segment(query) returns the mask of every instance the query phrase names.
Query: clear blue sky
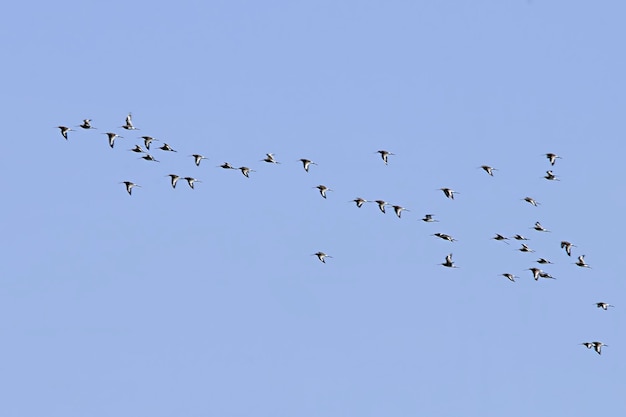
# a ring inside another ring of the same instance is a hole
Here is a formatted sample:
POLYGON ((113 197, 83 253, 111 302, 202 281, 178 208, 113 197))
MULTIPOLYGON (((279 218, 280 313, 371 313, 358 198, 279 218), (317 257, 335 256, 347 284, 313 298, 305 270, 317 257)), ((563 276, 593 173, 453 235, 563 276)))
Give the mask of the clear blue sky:
POLYGON ((622 271, 625 200, 624 113, 626 106, 625 3, 614 1, 181 1, 169 5, 117 1, 12 3, 0 28, 4 110, 2 235, 5 241, 0 269, 0 413, 3 417, 218 416, 288 417, 471 416, 625 415, 626 286, 622 271), (143 134, 156 137, 151 153, 161 162, 148 162, 129 151, 143 134), (406 206, 401 219, 368 203, 359 209, 349 200, 359 197, 406 206), (517 240, 507 244, 490 239, 495 234, 524 234, 535 253, 519 253, 517 240), (542 268, 558 279, 534 281, 529 270, 539 256, 555 263, 542 268), (172 190, 167 173, 200 179, 192 191, 183 180, 172 190), (225 162, 254 169, 249 177, 216 167, 225 162), (579 343, 599 340, 608 345, 599 356, 579 343), (577 244, 570 259, 558 245, 562 239, 577 244), (141 185, 129 196, 120 182, 127 179, 141 185), (129 111, 138 131, 120 129, 129 111), (98 130, 85 131, 75 126, 87 117, 98 130), (315 188, 319 183, 334 189, 324 200, 315 188), (444 198, 441 186, 459 191, 454 201, 444 198), (103 132, 122 135, 112 150, 103 132), (319 250, 332 256, 324 265, 311 255, 319 250), (552 168, 544 155, 550 151, 562 156, 552 168), (437 231, 459 239, 452 243, 430 236, 437 231), (458 270, 439 265, 450 252, 458 270), (300 157, 315 161, 308 174, 301 168, 300 157), (543 234, 530 229, 537 220, 552 232, 543 234), (485 163, 498 169, 491 178, 478 167, 485 163), (280 164, 260 162, 267 152, 273 152, 280 164), (438 224, 419 221, 425 213, 435 213, 438 224), (572 265, 582 253, 592 269, 572 265), (594 307, 601 300, 617 306, 605 312, 594 307), (165 141, 179 152, 168 153, 155 149, 165 141), (393 151, 386 167, 376 150, 393 151), (66 142, 56 125, 73 127, 66 142), (561 181, 542 179, 551 167, 561 181), (521 200, 527 195, 542 203, 536 208, 521 200), (513 283, 499 275, 507 271, 520 277, 513 283), (208 157, 196 168, 191 153, 208 157))

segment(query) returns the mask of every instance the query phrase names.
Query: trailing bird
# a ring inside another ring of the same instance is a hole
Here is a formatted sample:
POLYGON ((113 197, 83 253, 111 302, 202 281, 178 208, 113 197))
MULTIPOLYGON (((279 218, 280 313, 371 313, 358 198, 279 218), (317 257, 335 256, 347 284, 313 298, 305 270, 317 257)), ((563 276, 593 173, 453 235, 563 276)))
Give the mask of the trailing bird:
POLYGON ((594 350, 599 354, 601 354, 601 350, 602 346, 609 346, 605 344, 604 343, 596 341, 593 342, 593 344, 594 350))
POLYGON ((130 113, 126 116, 125 123, 122 127, 121 125, 121 127, 127 130, 140 130, 133 126, 131 118, 131 113, 130 113))
POLYGON ((140 158, 148 161, 161 162, 157 160, 152 156, 152 155, 148 154, 145 155, 140 158))
POLYGON ((201 181, 196 179, 192 177, 184 177, 184 178, 188 183, 189 186, 193 189, 194 189, 194 183, 197 182, 201 182, 201 181))
POLYGON ((516 249, 522 252, 534 252, 534 250, 530 249, 526 244, 522 243, 521 246, 523 247, 516 249))
POLYGON ((159 148, 160 150, 172 152, 178 152, 172 148, 171 147, 171 146, 166 143, 165 143, 160 147, 159 148))
POLYGON ((171 179, 171 184, 173 188, 176 188, 177 181, 181 178, 178 175, 174 174, 168 174, 167 177, 168 175, 171 179))
POLYGON ((608 308, 609 307, 614 307, 614 306, 609 304, 605 302, 597 302, 595 304, 597 308, 600 308, 606 311, 608 308))
POLYGON ((541 203, 539 203, 535 200, 533 198, 526 196, 523 200, 529 203, 534 206, 537 206, 541 203))
POLYGON ((317 256, 319 260, 323 263, 325 263, 325 258, 332 258, 332 256, 326 254, 323 252, 319 251, 314 254, 310 255, 313 256, 317 256))
POLYGON ((426 214, 421 220, 425 222, 437 222, 439 221, 432 218, 434 215, 432 214, 426 214))
POLYGON ((398 218, 401 218, 401 212, 404 211, 411 211, 398 205, 394 205, 392 206, 398 218))
POLYGON ((145 146, 148 151, 150 149, 150 145, 152 141, 159 141, 150 136, 141 136, 141 137, 144 141, 145 146))
POLYGON ((555 165, 556 159, 562 159, 561 157, 553 153, 546 153, 545 155, 548 160, 549 160, 551 165, 555 165))
POLYGON ((435 236, 447 241, 452 242, 458 241, 449 235, 442 233, 436 233, 431 236, 435 236))
POLYGON ((539 258, 536 262, 540 264, 551 264, 553 263, 548 260, 544 258, 539 258))
POLYGON ((257 172, 247 167, 243 166, 244 167, 240 167, 237 169, 241 170, 242 174, 246 177, 249 178, 249 172, 257 172))
POLYGON ((96 129, 95 127, 91 126, 91 119, 84 119, 82 124, 78 126, 84 129, 96 129))
POLYGON ((301 159, 298 161, 301 161, 303 165, 304 170, 307 172, 309 171, 309 166, 312 165, 317 165, 316 163, 311 161, 312 160, 305 159, 301 159))
POLYGON ((458 194, 459 193, 449 188, 440 188, 441 192, 442 190, 444 194, 447 198, 454 199, 454 194, 458 194))
POLYGON ((554 180, 559 181, 559 180, 556 175, 555 176, 551 170, 547 170, 549 171, 546 171, 546 176, 544 176, 545 179, 550 180, 554 180))
POLYGON ((544 278, 556 279, 554 277, 549 274, 550 273, 544 272, 543 271, 539 273, 539 277, 544 278))
POLYGON ((534 267, 526 269, 529 270, 533 273, 533 277, 537 282, 540 276, 540 273, 544 272, 539 268, 534 267))
POLYGON ((223 163, 223 164, 218 167, 220 167, 224 169, 237 169, 227 162, 223 163))
POLYGON ((581 255, 578 257, 578 261, 575 264, 580 267, 588 268, 592 268, 584 261, 584 256, 586 255, 581 255))
POLYGON ((362 198, 358 197, 355 199, 350 201, 356 203, 356 205, 358 208, 362 207, 362 205, 368 201, 362 198))
POLYGON ((106 133, 102 133, 108 136, 108 137, 109 146, 112 148, 114 147, 114 143, 116 138, 124 138, 112 132, 108 132, 106 133))
POLYGON ((530 240, 528 239, 523 236, 519 234, 517 234, 513 236, 514 239, 519 240, 525 240, 523 241, 530 240))
POLYGON ((446 256, 445 261, 445 262, 440 264, 443 265, 443 266, 453 268, 457 268, 459 267, 455 266, 452 260, 452 253, 451 253, 446 256))
POLYGON ((482 165, 478 168, 481 168, 489 175, 493 177, 493 171, 496 171, 497 169, 487 165, 482 165))
POLYGON ((387 166, 388 162, 388 156, 391 155, 396 155, 392 153, 385 150, 378 150, 377 153, 379 153, 382 159, 387 166))
POLYGON ((496 234, 492 239, 500 241, 502 241, 507 244, 509 244, 509 243, 505 241, 509 239, 508 238, 500 234, 496 234))
POLYGON ((201 160, 205 159, 209 159, 199 154, 193 154, 189 156, 192 156, 194 159, 194 161, 197 167, 198 165, 199 167, 201 160))
POLYGON ((540 224, 541 223, 537 221, 534 226, 533 229, 539 231, 544 232, 548 232, 550 231, 546 229, 540 224))
POLYGON ((515 282, 515 278, 519 278, 518 277, 512 274, 508 273, 502 273, 504 274, 500 274, 503 276, 510 280, 510 281, 515 282))
POLYGON ((267 153, 265 158, 262 160, 260 160, 268 163, 279 164, 281 163, 277 161, 276 161, 273 153, 267 153))
POLYGON ((127 191, 129 195, 132 195, 132 188, 135 187, 142 187, 130 181, 122 181, 124 182, 120 182, 120 184, 125 184, 126 188, 126 192, 127 191))
POLYGON ((60 129, 60 131, 63 137, 67 140, 68 138, 68 132, 70 131, 74 131, 74 130, 68 127, 64 126, 57 126, 58 129, 60 129))
POLYGON ((328 191, 332 191, 334 190, 330 189, 324 185, 319 185, 315 187, 312 188, 317 188, 322 196, 322 197, 326 199, 326 192, 328 191))
POLYGON ((383 200, 375 200, 375 201, 378 205, 379 208, 382 213, 386 213, 385 209, 385 205, 386 206, 390 204, 388 203, 383 200))
POLYGON ((562 248, 564 248, 569 257, 570 255, 571 257, 571 248, 576 246, 571 243, 567 241, 561 241, 560 246, 562 248))
POLYGON ((590 349, 595 345, 591 342, 584 342, 579 344, 582 345, 586 347, 588 349, 590 349))
POLYGON ((134 145, 136 146, 132 149, 128 149, 131 151, 138 153, 146 153, 140 145, 134 145))

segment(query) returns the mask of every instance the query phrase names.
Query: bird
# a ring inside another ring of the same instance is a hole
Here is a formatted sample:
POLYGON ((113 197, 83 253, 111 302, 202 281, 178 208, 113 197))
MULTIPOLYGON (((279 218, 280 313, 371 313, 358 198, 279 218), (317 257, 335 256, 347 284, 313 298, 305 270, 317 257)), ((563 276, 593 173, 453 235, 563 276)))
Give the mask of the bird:
POLYGON ((150 149, 150 145, 152 141, 159 141, 150 136, 141 136, 141 137, 144 141, 145 146, 148 151, 150 149))
POLYGON ((145 155, 140 158, 148 161, 161 162, 157 160, 152 156, 152 155, 148 154, 145 155))
POLYGON ((184 178, 188 183, 189 186, 193 189, 194 189, 194 183, 197 182, 202 182, 192 177, 184 177, 184 178))
POLYGON ((146 153, 140 145, 134 145, 136 146, 132 149, 128 149, 131 151, 138 153, 146 153))
POLYGON ((362 207, 362 205, 368 201, 360 197, 358 197, 355 199, 350 201, 350 202, 354 202, 358 208, 362 207))
POLYGON ((389 205, 388 203, 383 200, 375 200, 375 201, 378 205, 379 208, 382 213, 386 213, 385 208, 385 206, 389 205))
POLYGON ((591 342, 584 342, 579 344, 582 345, 586 347, 588 349, 590 349, 595 345, 591 342))
POLYGON ((554 277, 549 274, 550 273, 544 272, 543 271, 539 273, 539 277, 544 278, 556 279, 554 277))
POLYGON ((435 236, 447 241, 452 242, 458 241, 449 235, 442 233, 436 233, 431 236, 435 236))
POLYGON ((541 223, 537 221, 534 226, 533 229, 539 231, 545 232, 549 232, 550 231, 546 229, 540 224, 541 223))
POLYGON ((554 180, 559 181, 559 180, 556 175, 555 176, 551 170, 547 170, 549 171, 546 171, 546 176, 544 176, 545 179, 550 180, 554 180))
POLYGON ((515 282, 515 278, 519 278, 518 277, 512 274, 508 273, 502 273, 504 274, 500 274, 503 276, 510 280, 510 281, 515 282))
POLYGON ((315 187, 312 188, 317 188, 322 196, 322 197, 326 199, 327 198, 326 193, 328 191, 332 191, 334 190, 330 189, 324 185, 319 185, 315 187))
POLYGON ((133 126, 131 118, 132 116, 130 112, 126 117, 125 122, 126 123, 122 126, 121 127, 127 130, 140 130, 133 126))
POLYGON ((426 222, 438 222, 438 220, 433 219, 434 214, 425 214, 424 218, 420 219, 423 221, 426 222))
POLYGON ((609 304, 605 302, 597 302, 595 304, 597 308, 600 308, 606 311, 608 308, 609 307, 614 307, 614 306, 609 304))
POLYGON ((560 245, 562 249, 563 248, 564 248, 568 256, 571 256, 571 248, 576 246, 571 243, 567 241, 561 241, 560 245))
POLYGON ((181 178, 178 175, 174 174, 168 174, 167 177, 168 175, 171 179, 171 184, 173 188, 176 188, 177 181, 181 178))
POLYGON ((445 262, 440 264, 443 265, 443 266, 453 268, 457 268, 459 267, 455 266, 452 260, 452 253, 451 253, 446 256, 445 261, 445 262))
POLYGON ((522 243, 521 246, 523 247, 516 249, 522 252, 534 252, 534 250, 530 249, 526 244, 522 243))
POLYGON ((487 165, 482 165, 478 168, 481 168, 489 175, 493 177, 493 171, 496 171, 497 169, 487 165))
POLYGON ((492 239, 500 241, 502 241, 507 244, 509 244, 509 243, 505 241, 509 239, 508 238, 500 234, 497 234, 496 232, 496 234, 492 239))
POLYGON ((539 268, 534 267, 526 269, 529 270, 533 273, 533 277, 536 281, 539 279, 540 275, 543 271, 539 268))
POLYGON ((533 199, 533 198, 526 196, 523 200, 529 203, 534 206, 538 206, 540 203, 533 199))
POLYGON ((125 184, 126 188, 126 192, 127 191, 129 195, 132 195, 132 188, 135 187, 142 187, 130 181, 122 181, 124 182, 120 182, 120 184, 125 184))
POLYGON ((242 173, 245 177, 249 178, 249 172, 257 172, 247 167, 243 166, 238 168, 242 173))
POLYGON ((164 151, 177 152, 177 151, 172 148, 171 147, 171 146, 166 143, 163 143, 163 144, 159 149, 164 151))
POLYGON ((513 236, 514 239, 519 240, 530 240, 528 239, 523 236, 519 234, 517 234, 513 236))
POLYGON ((112 132, 108 132, 106 133, 102 133, 108 136, 108 137, 109 146, 112 148, 114 147, 114 143, 116 138, 124 138, 112 132))
POLYGON ((593 344, 594 350, 599 354, 601 354, 601 350, 602 346, 609 346, 602 342, 594 341, 593 344))
POLYGON ((223 164, 218 167, 220 167, 224 169, 238 169, 234 167, 230 164, 231 163, 226 162, 224 163, 223 164))
POLYGON ((68 127, 64 126, 57 126, 58 129, 60 129, 60 132, 65 139, 67 140, 68 138, 68 132, 70 131, 74 131, 74 130, 68 127))
POLYGON ((82 124, 78 126, 84 129, 97 129, 92 126, 91 125, 91 119, 84 119, 82 124))
POLYGON ((276 161, 273 153, 267 153, 265 158, 262 160, 260 160, 268 163, 279 164, 281 163, 277 161, 276 161))
POLYGON ((411 211, 401 206, 397 205, 392 205, 393 208, 398 218, 401 218, 401 212, 404 211, 411 211))
POLYGON ((379 153, 381 157, 385 164, 386 166, 388 163, 388 156, 391 155, 396 155, 386 150, 378 150, 377 153, 379 153))
POLYGON ((454 199, 454 194, 458 194, 459 193, 449 188, 440 188, 441 192, 442 190, 444 194, 447 198, 454 199))
POLYGON ((555 165, 556 159, 562 159, 561 157, 553 153, 546 153, 545 155, 548 160, 549 160, 551 165, 555 165))
POLYGON ((551 264, 553 263, 548 260, 544 258, 539 258, 536 262, 540 264, 551 264))
POLYGON ((575 264, 580 267, 591 268, 584 260, 584 256, 586 255, 581 255, 578 257, 578 261, 575 264))
POLYGON ((314 254, 310 255, 313 256, 317 256, 319 260, 323 263, 327 263, 325 261, 325 258, 332 258, 332 256, 326 254, 323 252, 319 251, 314 254))
POLYGON ((189 155, 194 158, 194 161, 197 167, 198 165, 199 167, 201 160, 205 159, 209 159, 199 154, 191 154, 193 155, 189 155))
POLYGON ((305 159, 301 159, 298 161, 301 161, 303 165, 304 170, 307 172, 309 171, 309 167, 312 163, 312 165, 317 165, 316 163, 311 161, 312 160, 305 159))

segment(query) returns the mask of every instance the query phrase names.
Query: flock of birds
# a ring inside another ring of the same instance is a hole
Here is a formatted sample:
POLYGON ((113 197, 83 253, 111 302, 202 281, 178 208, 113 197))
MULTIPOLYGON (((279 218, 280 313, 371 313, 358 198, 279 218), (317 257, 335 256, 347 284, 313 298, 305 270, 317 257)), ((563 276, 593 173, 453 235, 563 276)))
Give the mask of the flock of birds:
MULTIPOLYGON (((392 207, 397 217, 401 218, 402 211, 411 211, 404 207, 391 204, 383 200, 375 200, 371 201, 358 197, 351 201, 359 208, 370 202, 376 203, 381 213, 386 213, 385 207, 392 207)), ((145 149, 138 143, 129 151, 142 154, 141 159, 153 162, 160 162, 149 153, 151 144, 160 141, 151 136, 141 136, 145 149)), ((190 188, 194 190, 194 184, 202 181, 190 176, 182 177, 176 174, 166 174, 170 179, 170 185, 175 189, 180 178, 185 180, 190 188)), ((245 177, 249 178, 250 173, 256 171, 246 166, 236 167, 225 161, 219 168, 234 170, 240 170, 245 177)), ((530 240, 520 234, 516 234, 510 238, 520 242, 521 247, 517 249, 522 252, 535 253, 524 241, 530 240)), ((541 278, 556 279, 538 267, 527 268, 531 273, 536 282, 541 278)), ((601 354, 602 347, 607 345, 599 341, 580 343, 584 346, 601 354)), ((129 131, 140 130, 133 125, 131 112, 125 117, 125 123, 119 127, 129 131)), ((123 137, 111 131, 102 133, 108 137, 109 147, 114 148, 116 139, 123 137)), ((564 240, 559 244, 568 256, 572 256, 572 248, 577 246, 568 241, 564 240)), ((84 119, 80 125, 74 126, 84 130, 96 130, 91 119, 84 119)), ((453 254, 449 253, 440 265, 449 268, 458 268, 452 259, 453 254)), ((443 192, 444 196, 453 200, 458 192, 450 188, 443 187, 438 190, 443 192)), ((132 188, 142 186, 128 180, 119 183, 124 185, 127 193, 132 196, 132 188)), ((394 153, 384 150, 376 151, 386 166, 389 162, 389 157, 394 153)), ((327 199, 327 191, 334 191, 321 183, 315 187, 323 198, 327 199)), ((64 139, 68 140, 68 133, 76 130, 66 126, 61 125, 57 127, 64 139)), ((456 238, 444 233, 435 233, 431 235, 449 242, 455 242, 456 238)), ((577 260, 574 264, 582 268, 591 268, 586 262, 584 254, 578 256, 577 260)), ((334 258, 320 250, 310 256, 316 256, 322 263, 326 263, 326 258, 334 258)), ((304 171, 309 172, 310 166, 318 164, 308 159, 300 158, 304 171)), ((280 164, 272 153, 268 153, 261 161, 272 164, 280 164)), ((555 165, 557 159, 562 158, 554 153, 545 154, 551 166, 555 165)), ((551 170, 547 170, 544 178, 549 181, 561 181, 551 170)), ((200 167, 201 161, 207 158, 200 154, 191 154, 195 165, 200 167)), ((480 168, 492 177, 497 169, 488 165, 481 165, 480 168)), ((603 301, 595 303, 596 307, 605 311, 614 306, 603 301)), ((168 144, 164 142, 158 149, 165 152, 178 152, 168 144)), ((438 222, 432 214, 425 214, 421 221, 428 223, 438 222)), ((509 244, 509 238, 500 234, 496 234, 492 239, 509 244)), ((522 200, 536 207, 541 204, 533 198, 526 196, 522 200)), ((537 221, 532 228, 539 232, 550 232, 537 221)), ((513 282, 519 277, 507 272, 500 275, 513 282)), ((536 262, 541 265, 552 264, 548 259, 541 257, 536 262)))

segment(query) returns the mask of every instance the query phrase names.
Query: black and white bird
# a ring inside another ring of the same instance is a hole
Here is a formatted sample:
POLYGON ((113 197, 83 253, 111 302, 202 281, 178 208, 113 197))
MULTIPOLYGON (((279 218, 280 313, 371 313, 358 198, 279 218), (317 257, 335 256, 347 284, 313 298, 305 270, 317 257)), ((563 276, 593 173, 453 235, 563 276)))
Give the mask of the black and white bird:
POLYGON ((265 158, 262 160, 260 160, 268 163, 279 164, 280 164, 280 162, 276 161, 273 153, 267 153, 265 158))
POLYGON ((552 262, 544 258, 539 258, 536 262, 540 264, 552 264, 552 262))
POLYGON ((132 188, 135 187, 142 187, 130 181, 122 181, 124 182, 120 182, 120 184, 125 184, 126 188, 126 192, 127 191, 129 195, 132 195, 132 188))
POLYGON ((553 153, 546 153, 545 155, 548 160, 549 160, 551 165, 555 165, 556 159, 562 159, 561 157, 553 153))
POLYGON ((199 154, 191 154, 193 155, 189 155, 194 158, 194 162, 196 166, 199 166, 201 162, 201 160, 205 159, 209 159, 199 154))
POLYGON ((178 175, 174 174, 169 174, 166 176, 169 176, 171 180, 171 184, 173 188, 176 188, 177 181, 181 178, 178 175))
POLYGON ((404 211, 411 211, 401 206, 397 205, 392 205, 394 211, 398 218, 401 218, 401 212, 404 211))
POLYGON ((136 153, 146 153, 140 145, 135 145, 135 147, 129 150, 136 153))
POLYGON ((535 200, 533 198, 526 196, 523 200, 529 203, 534 206, 537 206, 541 203, 539 203, 535 200))
POLYGON ((358 208, 362 207, 363 204, 369 201, 360 197, 358 197, 355 199, 350 201, 350 202, 354 202, 358 208))
POLYGON ((185 177, 182 179, 185 179, 190 187, 190 188, 194 189, 194 183, 198 182, 199 184, 201 181, 196 179, 192 177, 185 177))
POLYGON ((158 140, 150 136, 142 136, 140 137, 144 140, 144 144, 147 150, 151 149, 150 148, 150 145, 152 141, 158 141, 158 140))
POLYGON ((530 240, 525 237, 519 234, 517 234, 513 236, 514 239, 519 240, 525 240, 523 241, 530 240))
POLYGON ((535 251, 531 249, 526 245, 527 244, 522 243, 520 248, 516 249, 522 252, 526 252, 531 253, 535 251))
POLYGON ((155 159, 152 155, 148 154, 145 155, 140 158, 146 160, 148 161, 159 162, 161 161, 155 159))
POLYGON ((533 229, 539 231, 544 232, 548 232, 550 231, 546 229, 540 224, 541 223, 537 221, 534 226, 533 229))
POLYGON ((614 306, 609 304, 605 302, 597 302, 595 304, 597 308, 600 308, 606 311, 608 308, 609 307, 614 307, 614 306))
POLYGON ((225 162, 223 163, 223 164, 219 166, 220 168, 227 169, 238 169, 234 167, 230 164, 231 163, 225 162))
POLYGON ((375 201, 378 205, 379 208, 382 213, 386 213, 385 208, 385 206, 387 206, 390 204, 383 200, 375 200, 375 201))
POLYGON ((106 133, 102 133, 108 136, 108 142, 110 147, 113 148, 114 148, 115 139, 118 138, 124 138, 112 132, 108 132, 106 133))
POLYGON ((310 165, 317 165, 316 163, 311 161, 312 160, 305 159, 301 159, 298 161, 301 161, 304 169, 307 173, 309 170, 310 165))
POLYGON ((435 236, 447 241, 452 242, 458 241, 451 236, 443 233, 436 233, 431 236, 435 236))
POLYGON ((599 354, 601 354, 601 350, 602 346, 607 346, 608 348, 608 345, 607 345, 602 342, 594 341, 593 344, 594 350, 599 354))
POLYGON ((571 243, 567 241, 561 241, 560 246, 561 248, 565 249, 566 252, 568 256, 571 256, 571 248, 576 246, 571 243))
POLYGON ((245 177, 249 178, 249 173, 252 172, 257 172, 247 167, 243 166, 238 168, 242 173, 245 177))
POLYGON ((169 144, 165 143, 162 143, 164 144, 160 147, 159 148, 160 150, 172 152, 178 152, 172 148, 171 147, 169 144))
POLYGON ((327 198, 326 192, 329 191, 334 191, 324 185, 319 185, 314 187, 312 187, 318 189, 322 197, 325 199, 327 198))
POLYGON ((326 263, 325 260, 325 258, 332 258, 332 256, 326 254, 323 252, 319 251, 314 254, 310 255, 313 256, 317 256, 317 257, 322 263, 326 263))
POLYGON ((423 221, 426 222, 438 222, 438 220, 433 219, 434 214, 425 214, 424 218, 420 219, 423 221))
POLYGON ((560 181, 556 175, 550 170, 548 170, 547 172, 546 170, 546 175, 543 177, 548 180, 553 180, 560 181))
POLYGON ((519 278, 513 274, 507 273, 500 274, 505 277, 509 280, 513 282, 515 282, 515 278, 519 278))
POLYGON ((440 188, 441 192, 442 190, 444 194, 447 198, 454 199, 454 195, 459 193, 449 188, 447 188, 443 187, 445 188, 440 188))
POLYGON ((97 129, 91 125, 91 119, 84 119, 82 124, 79 125, 79 127, 80 127, 87 130, 88 129, 97 129))
POLYGON ((127 130, 140 130, 133 126, 132 120, 132 116, 130 112, 126 117, 125 122, 125 124, 121 126, 123 128, 127 130))
POLYGON ((381 157, 385 164, 386 166, 388 163, 388 156, 392 155, 396 155, 386 150, 378 150, 377 153, 379 153, 381 157))
POLYGON ((503 241, 504 243, 509 244, 508 241, 507 243, 508 238, 500 234, 497 234, 496 232, 496 234, 492 239, 499 241, 503 241))
POLYGON ((581 255, 578 257, 578 261, 575 264, 580 267, 587 268, 591 268, 585 261, 584 259, 585 255, 581 255))
POLYGON ((67 140, 68 138, 68 133, 69 131, 73 131, 74 130, 70 128, 65 126, 57 126, 58 129, 60 129, 60 132, 65 139, 67 140))
POLYGON ((454 263, 452 260, 452 253, 451 253, 446 256, 445 261, 445 262, 440 264, 443 265, 443 266, 451 268, 458 268, 454 263))
POLYGON ((478 168, 481 168, 489 175, 493 177, 493 171, 497 171, 497 169, 487 165, 482 165, 478 168))

